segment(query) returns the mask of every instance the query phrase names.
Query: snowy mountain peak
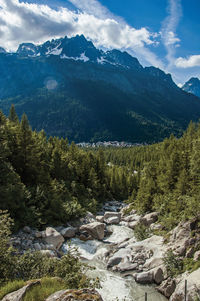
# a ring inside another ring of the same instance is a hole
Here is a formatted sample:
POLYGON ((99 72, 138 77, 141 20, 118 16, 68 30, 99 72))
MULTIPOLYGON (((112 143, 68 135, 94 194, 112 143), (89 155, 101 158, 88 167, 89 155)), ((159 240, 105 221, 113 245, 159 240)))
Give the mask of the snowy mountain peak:
POLYGON ((182 89, 187 92, 191 93, 199 97, 200 97, 200 80, 197 78, 193 77, 188 80, 190 81, 188 81, 183 85, 182 89))
POLYGON ((36 56, 38 53, 38 47, 35 45, 31 43, 22 43, 24 44, 20 44, 18 48, 17 53, 22 56, 36 56))

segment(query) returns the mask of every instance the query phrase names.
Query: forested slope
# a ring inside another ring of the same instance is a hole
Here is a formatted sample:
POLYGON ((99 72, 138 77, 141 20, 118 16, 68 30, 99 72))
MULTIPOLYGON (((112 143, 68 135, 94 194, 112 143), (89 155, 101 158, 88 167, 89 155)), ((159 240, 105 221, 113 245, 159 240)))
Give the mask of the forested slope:
POLYGON ((137 210, 143 213, 156 210, 160 212, 160 217, 166 230, 170 229, 180 221, 200 214, 199 190, 200 176, 200 128, 198 124, 191 123, 182 137, 178 139, 172 135, 161 143, 150 145, 127 148, 107 148, 91 150, 78 148, 74 143, 69 144, 67 140, 54 137, 47 138, 43 131, 37 133, 30 128, 26 115, 19 121, 13 106, 10 112, 9 120, 0 112, 0 165, 1 169, 0 182, 0 209, 7 209, 15 220, 16 224, 20 226, 27 224, 40 226, 50 224, 60 224, 83 214, 87 210, 95 212, 104 201, 114 198, 118 200, 129 200, 137 210))
POLYGON ((200 215, 200 203, 199 199, 200 191, 200 128, 199 124, 190 123, 189 127, 182 137, 178 139, 172 135, 161 143, 147 146, 142 146, 125 149, 109 149, 105 150, 105 155, 107 162, 111 162, 113 171, 111 181, 114 185, 113 190, 118 193, 118 183, 117 179, 119 170, 123 170, 128 181, 126 190, 129 196, 129 201, 135 209, 142 213, 156 211, 160 212, 160 219, 165 229, 169 230, 173 227, 180 221, 200 215))

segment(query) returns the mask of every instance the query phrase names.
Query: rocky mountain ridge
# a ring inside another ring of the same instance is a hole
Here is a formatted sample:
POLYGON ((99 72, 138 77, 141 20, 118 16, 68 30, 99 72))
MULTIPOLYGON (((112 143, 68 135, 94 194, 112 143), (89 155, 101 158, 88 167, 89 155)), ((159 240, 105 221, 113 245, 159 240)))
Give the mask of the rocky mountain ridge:
POLYGON ((199 97, 200 97, 200 79, 192 77, 193 78, 191 78, 183 85, 182 89, 187 92, 191 93, 199 97))
POLYGON ((0 107, 7 115, 13 102, 20 117, 24 111, 28 116, 32 127, 37 130, 44 129, 48 135, 67 137, 71 141, 79 142, 114 141, 126 141, 135 143, 146 142, 154 142, 164 138, 172 133, 179 135, 187 126, 190 120, 198 120, 200 116, 200 102, 198 98, 180 89, 173 81, 171 75, 155 67, 142 67, 138 60, 127 53, 118 50, 104 51, 96 48, 91 41, 87 41, 84 36, 78 36, 71 38, 63 38, 46 42, 40 45, 28 43, 21 44, 16 53, 6 53, 1 50, 0 59, 1 72, 0 77, 0 107))

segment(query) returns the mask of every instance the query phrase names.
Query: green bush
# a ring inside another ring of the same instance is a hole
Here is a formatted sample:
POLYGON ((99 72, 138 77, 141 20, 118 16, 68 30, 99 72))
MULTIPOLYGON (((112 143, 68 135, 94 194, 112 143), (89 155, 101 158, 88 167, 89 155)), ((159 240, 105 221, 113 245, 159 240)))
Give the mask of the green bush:
POLYGON ((149 238, 151 233, 148 227, 147 227, 142 223, 138 223, 134 229, 134 233, 135 237, 138 241, 141 241, 146 239, 149 238))
POLYGON ((12 220, 10 218, 8 213, 0 211, 0 242, 1 240, 0 249, 0 285, 10 281, 17 280, 25 280, 36 279, 44 277, 58 277, 62 278, 68 288, 80 288, 84 287, 95 286, 96 282, 85 276, 88 267, 80 262, 78 255, 74 250, 69 250, 67 254, 59 259, 57 258, 50 258, 44 255, 39 252, 27 252, 22 255, 18 254, 15 249, 11 248, 8 243, 9 242, 10 228, 12 224, 12 220))
POLYGON ((181 260, 178 256, 174 254, 172 250, 170 250, 165 253, 163 260, 165 267, 166 267, 167 275, 168 276, 172 278, 182 273, 183 271, 183 260, 181 260))

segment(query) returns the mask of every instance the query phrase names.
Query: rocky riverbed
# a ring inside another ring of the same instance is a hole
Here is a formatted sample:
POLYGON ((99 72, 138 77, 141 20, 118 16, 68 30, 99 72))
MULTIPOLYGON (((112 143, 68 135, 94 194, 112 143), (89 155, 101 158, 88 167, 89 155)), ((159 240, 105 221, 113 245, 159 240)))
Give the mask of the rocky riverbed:
POLYGON ((198 240, 198 234, 192 237, 191 231, 194 235, 195 221, 180 224, 170 234, 168 243, 165 242, 162 236, 152 235, 148 238, 141 241, 137 241, 134 235, 134 229, 139 222, 151 229, 160 229, 161 225, 157 221, 159 215, 155 212, 142 216, 138 215, 135 210, 125 215, 124 204, 114 201, 104 205, 101 212, 96 216, 89 213, 83 218, 61 227, 54 228, 49 227, 42 231, 34 230, 27 226, 11 239, 11 244, 15 247, 22 253, 28 250, 39 251, 51 257, 57 256, 61 256, 62 251, 67 252, 69 239, 71 241, 70 245, 77 247, 82 260, 87 262, 88 264, 96 267, 96 270, 90 272, 92 276, 100 278, 102 287, 99 291, 104 301, 118 300, 136 300, 147 292, 149 301, 164 301, 166 297, 172 301, 178 301, 183 299, 184 286, 185 280, 188 280, 188 301, 194 300, 194 296, 200 296, 200 269, 190 274, 186 273, 174 279, 167 278, 165 268, 163 262, 163 257, 167 250, 171 249, 177 254, 181 256, 193 256, 195 261, 200 258, 200 251, 195 251, 198 240))

